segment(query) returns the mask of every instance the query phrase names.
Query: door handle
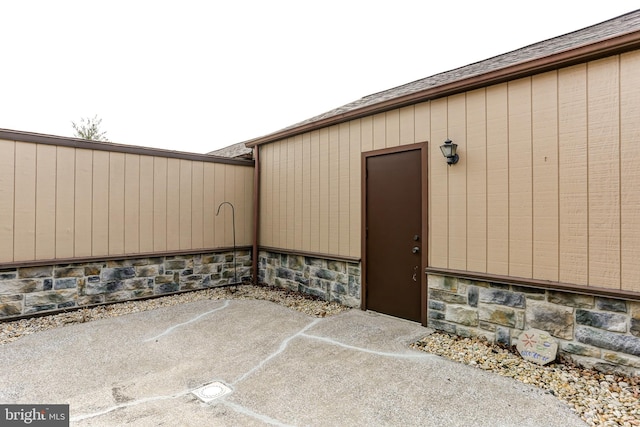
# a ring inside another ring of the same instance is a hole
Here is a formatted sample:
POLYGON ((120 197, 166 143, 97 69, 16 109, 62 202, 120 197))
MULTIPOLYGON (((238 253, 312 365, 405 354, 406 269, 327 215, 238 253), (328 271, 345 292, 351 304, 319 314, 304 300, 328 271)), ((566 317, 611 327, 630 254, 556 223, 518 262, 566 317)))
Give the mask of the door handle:
POLYGON ((416 254, 420 252, 420 248, 418 246, 414 246, 412 249, 412 253, 415 254, 416 254))

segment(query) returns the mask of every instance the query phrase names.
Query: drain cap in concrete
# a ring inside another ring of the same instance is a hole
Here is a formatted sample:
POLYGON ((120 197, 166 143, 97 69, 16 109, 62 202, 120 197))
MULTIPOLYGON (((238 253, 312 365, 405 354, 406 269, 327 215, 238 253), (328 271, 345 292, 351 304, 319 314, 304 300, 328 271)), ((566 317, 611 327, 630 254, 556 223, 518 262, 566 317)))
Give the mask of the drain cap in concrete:
POLYGON ((191 392, 202 401, 208 403, 212 401, 228 394, 232 392, 231 388, 221 382, 214 382, 196 389, 191 392))

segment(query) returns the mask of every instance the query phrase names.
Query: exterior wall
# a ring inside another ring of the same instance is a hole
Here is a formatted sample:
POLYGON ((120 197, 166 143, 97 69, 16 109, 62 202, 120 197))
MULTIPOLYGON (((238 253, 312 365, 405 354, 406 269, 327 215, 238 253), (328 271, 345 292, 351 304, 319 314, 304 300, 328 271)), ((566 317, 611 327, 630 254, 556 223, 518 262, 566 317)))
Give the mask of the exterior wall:
POLYGON ((640 292, 640 216, 636 215, 640 199, 640 169, 636 168, 640 159, 640 50, 614 56, 370 116, 260 146, 261 172, 260 245, 270 248, 360 258, 361 188, 360 153, 393 146, 429 141, 429 267, 433 267, 549 281, 621 291, 640 292), (448 168, 438 148, 448 137, 458 144, 460 163, 448 168))
POLYGON ((516 344, 517 338, 523 330, 534 328, 548 331, 559 343, 559 350, 582 365, 591 366, 601 370, 623 371, 632 375, 640 375, 640 302, 629 301, 495 283, 481 282, 430 274, 428 278, 429 292, 428 315, 430 327, 460 336, 484 336, 490 341, 510 346, 516 344))
POLYGON ((0 319, 5 320, 24 315, 46 312, 53 312, 71 308, 123 301, 172 293, 225 285, 233 282, 236 274, 240 282, 250 280, 252 260, 250 250, 238 250, 236 254, 237 270, 234 271, 233 252, 210 253, 174 256, 133 258, 118 260, 4 269, 0 270, 0 319))
POLYGON ((259 263, 258 276, 259 282, 315 296, 327 301, 334 302, 353 307, 359 307, 361 295, 361 268, 360 263, 345 261, 325 259, 313 257, 264 251, 259 252, 259 263))
POLYGON ((159 155, 144 155, 118 151, 117 145, 110 145, 111 151, 101 150, 98 144, 86 143, 87 148, 7 140, 0 140, 0 267, 22 262, 164 252, 229 247, 233 244, 231 210, 225 205, 219 217, 215 216, 218 204, 225 200, 234 203, 236 211, 236 242, 239 246, 252 244, 253 167, 219 163, 215 159, 198 161, 159 155))

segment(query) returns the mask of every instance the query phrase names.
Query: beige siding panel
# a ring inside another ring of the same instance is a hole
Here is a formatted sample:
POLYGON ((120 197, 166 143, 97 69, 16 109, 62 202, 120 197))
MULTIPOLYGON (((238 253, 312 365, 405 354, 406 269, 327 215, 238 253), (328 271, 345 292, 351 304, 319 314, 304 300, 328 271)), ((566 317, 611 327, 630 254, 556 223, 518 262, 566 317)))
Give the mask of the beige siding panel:
POLYGON ((340 175, 339 154, 339 129, 337 125, 329 128, 329 144, 328 146, 329 156, 329 227, 328 246, 329 254, 339 254, 339 219, 340 221, 339 208, 340 175))
POLYGON ((166 192, 167 196, 166 203, 166 225, 167 223, 166 234, 167 250, 172 251, 180 249, 180 228, 181 224, 180 217, 181 212, 180 208, 181 200, 181 172, 180 164, 181 160, 177 159, 167 159, 167 188, 166 192))
POLYGON ((293 222, 294 232, 294 238, 293 247, 298 250, 303 250, 303 234, 306 234, 306 230, 303 229, 304 219, 304 211, 303 209, 305 196, 304 191, 304 172, 303 149, 303 135, 299 135, 294 138, 294 178, 293 176, 294 209, 295 214, 293 222))
POLYGON ((192 164, 192 198, 191 203, 192 209, 191 244, 191 249, 204 248, 204 174, 204 163, 195 161, 192 164))
POLYGON ((109 203, 110 199, 109 188, 109 175, 110 171, 109 152, 93 151, 92 204, 92 256, 109 255, 109 203))
POLYGON ((93 197, 93 179, 94 175, 93 166, 93 153, 91 150, 79 149, 75 149, 75 199, 74 203, 75 207, 74 218, 74 257, 81 257, 91 256, 93 254, 92 249, 93 197))
POLYGON ((587 92, 586 65, 580 65, 558 71, 558 89, 559 139, 560 143, 559 160, 559 282, 588 285, 588 234, 587 137, 587 92))
POLYGON ((289 213, 288 198, 289 170, 290 166, 289 161, 289 139, 277 143, 280 147, 280 157, 279 192, 276 199, 280 209, 280 213, 277 219, 279 222, 279 243, 278 247, 287 248, 289 230, 288 217, 289 213))
POLYGON ((415 108, 413 105, 399 109, 399 118, 400 122, 399 127, 399 141, 400 145, 406 145, 415 143, 417 141, 415 137, 415 108))
MULTIPOLYGON (((217 165, 213 163, 204 163, 203 170, 203 184, 204 188, 203 193, 203 207, 204 211, 203 216, 203 246, 209 248, 214 246, 214 238, 215 216, 217 206, 215 204, 215 168, 217 165)), ((263 152, 264 148, 261 148, 261 155, 263 152)))
POLYGON ((140 174, 139 225, 139 252, 146 253, 152 252, 154 247, 153 242, 153 224, 154 184, 154 158, 150 156, 140 156, 140 174))
POLYGON ((225 218, 226 212, 226 207, 221 205, 225 200, 225 172, 224 165, 216 165, 214 174, 215 178, 215 188, 214 192, 215 208, 216 215, 214 225, 214 240, 215 238, 214 247, 221 247, 225 246, 225 240, 226 222, 225 218))
POLYGON ((55 182, 56 188, 55 192, 56 196, 55 221, 55 258, 69 258, 74 257, 74 231, 75 209, 75 149, 68 147, 57 147, 56 158, 56 178, 55 182))
POLYGON ((588 63, 588 160, 589 174, 588 178, 589 198, 589 285, 616 289, 620 289, 620 206, 619 119, 619 77, 618 56, 588 63))
POLYGON ((125 179, 124 226, 124 252, 128 254, 140 252, 140 195, 141 191, 140 184, 140 156, 133 154, 125 154, 125 170, 124 175, 125 179))
POLYGON ((449 97, 447 105, 448 129, 447 136, 454 142, 458 144, 459 160, 455 166, 447 167, 448 177, 449 206, 448 213, 449 234, 448 257, 449 268, 461 270, 467 270, 467 184, 466 120, 466 93, 449 97))
POLYGON ((317 198, 317 194, 311 194, 311 181, 312 177, 311 172, 311 137, 309 133, 305 133, 302 137, 302 203, 301 207, 302 211, 302 230, 301 249, 304 251, 311 251, 311 230, 312 226, 311 217, 311 198, 317 198))
POLYGON ((554 281, 559 281, 559 216, 558 183, 559 179, 558 162, 558 81, 557 72, 551 72, 532 77, 532 119, 533 153, 533 278, 554 281))
POLYGON ((385 113, 385 133, 386 131, 385 146, 388 147, 394 147, 400 145, 400 115, 398 109, 394 109, 385 113))
POLYGON ((486 92, 487 116, 487 273, 509 275, 509 173, 508 116, 507 87, 506 83, 494 86, 488 87, 486 92))
POLYGON ((361 173, 361 120, 350 121, 349 132, 349 228, 349 250, 348 255, 354 257, 361 257, 361 173))
POLYGON ((319 202, 320 206, 319 213, 319 253, 329 253, 330 227, 329 215, 330 209, 330 187, 329 182, 330 178, 329 139, 329 130, 326 128, 320 130, 319 139, 319 173, 320 181, 319 202))
POLYGON ((486 138, 487 126, 485 88, 467 93, 466 102, 466 112, 467 120, 465 156, 465 160, 467 171, 467 216, 466 220, 467 228, 467 270, 486 273, 487 265, 487 180, 487 159, 486 152, 487 142, 486 138))
POLYGON ((35 259, 51 259, 55 258, 56 204, 56 163, 57 158, 56 151, 57 147, 49 145, 37 145, 36 195, 36 244, 35 259))
POLYGON ((272 189, 271 193, 272 205, 272 213, 270 222, 271 232, 271 246, 276 247, 280 247, 281 241, 280 214, 281 209, 280 202, 280 181, 281 170, 283 166, 283 160, 280 154, 281 150, 281 143, 272 143, 272 162, 273 166, 272 173, 272 189))
POLYGON ((367 116, 360 119, 361 137, 361 151, 364 152, 372 151, 374 148, 374 137, 373 116, 367 116))
POLYGON ((381 113, 373 116, 373 150, 382 149, 386 147, 386 113, 381 113))
POLYGON ((254 168, 245 167, 241 167, 245 177, 244 185, 245 199, 245 208, 244 221, 245 235, 244 239, 239 243, 245 245, 249 245, 253 244, 254 206, 253 198, 254 168))
MULTIPOLYGON (((224 198, 221 203, 225 201, 235 205, 236 192, 234 172, 233 171, 234 167, 231 165, 223 164, 222 167, 224 171, 224 198)), ((224 221, 224 245, 229 247, 233 245, 233 209, 227 203, 221 207, 220 214, 224 221)))
POLYGON ((285 226, 287 231, 286 238, 286 249, 295 249, 296 210, 295 212, 295 200, 297 196, 295 193, 296 169, 295 146, 297 143, 296 138, 288 138, 287 145, 287 168, 285 198, 286 196, 286 214, 285 218, 286 222, 285 226))
POLYGON ((14 196, 15 174, 15 142, 11 141, 0 140, 0 262, 11 262, 14 258, 14 196))
POLYGON ((125 231, 124 227, 125 215, 125 157, 124 153, 114 153, 110 153, 109 178, 109 254, 113 255, 124 253, 124 235, 125 231))
POLYGON ((311 169, 310 176, 311 199, 310 204, 311 208, 310 219, 311 223, 310 238, 310 243, 309 250, 312 252, 320 252, 320 228, 321 217, 320 213, 321 207, 321 196, 320 191, 322 183, 321 178, 321 174, 320 161, 321 157, 320 142, 320 131, 314 131, 310 133, 310 165, 311 169))
POLYGON ((260 230, 260 243, 269 246, 274 246, 273 239, 273 220, 274 216, 273 197, 273 184, 275 167, 274 162, 273 155, 275 144, 271 144, 260 147, 261 177, 260 186, 261 184, 260 230))
POLYGON ((425 142, 429 140, 430 132, 430 103, 424 102, 425 103, 416 104, 414 107, 414 128, 415 142, 425 142))
POLYGON ((153 242, 155 251, 167 251, 167 209, 168 169, 168 159, 156 157, 154 160, 154 212, 153 227, 154 237, 153 242))
POLYGON ((449 238, 448 207, 448 166, 440 151, 439 146, 448 138, 447 105, 447 97, 432 102, 430 110, 431 116, 430 176, 431 185, 429 207, 431 217, 430 228, 430 245, 429 249, 430 259, 430 266, 448 268, 448 256, 449 252, 448 245, 449 238))
POLYGON ((525 78, 508 83, 509 133, 509 238, 510 242, 509 275, 517 277, 532 278, 533 242, 532 217, 533 211, 532 188, 532 175, 531 82, 531 78, 525 78))
POLYGON ((15 204, 14 261, 32 260, 35 256, 36 199, 36 157, 36 144, 17 142, 15 148, 15 204))
MULTIPOLYGON (((229 172, 233 175, 234 187, 234 192, 231 196, 231 201, 235 208, 235 223, 236 245, 245 240, 244 219, 244 214, 247 209, 245 204, 244 191, 244 180, 242 168, 235 166, 229 165, 229 172)), ((232 219, 232 225, 231 229, 232 233, 231 240, 233 244, 233 216, 232 219)), ((232 213, 229 206, 226 206, 230 211, 232 213)))
POLYGON ((187 160, 180 159, 179 198, 179 249, 191 249, 192 231, 192 162, 187 160))
POLYGON ((620 144, 621 150, 620 156, 621 162, 621 231, 621 289, 628 291, 640 292, 640 165, 640 50, 621 56, 620 84, 621 126, 620 144))
POLYGON ((338 153, 339 159, 338 163, 339 185, 338 204, 337 208, 339 216, 338 221, 338 238, 339 243, 338 254, 348 256, 350 251, 350 182, 349 178, 350 174, 350 141, 349 122, 339 124, 339 140, 338 153))

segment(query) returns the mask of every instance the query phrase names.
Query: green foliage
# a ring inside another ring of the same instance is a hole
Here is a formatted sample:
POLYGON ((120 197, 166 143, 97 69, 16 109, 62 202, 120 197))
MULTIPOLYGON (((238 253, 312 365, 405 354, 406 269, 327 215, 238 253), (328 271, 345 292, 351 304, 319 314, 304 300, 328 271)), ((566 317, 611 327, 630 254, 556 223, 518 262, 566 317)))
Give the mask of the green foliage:
POLYGON ((108 140, 106 137, 106 131, 101 131, 100 126, 103 120, 96 115, 92 118, 81 118, 79 124, 72 121, 72 126, 74 130, 74 137, 83 139, 88 140, 108 142, 108 140))

